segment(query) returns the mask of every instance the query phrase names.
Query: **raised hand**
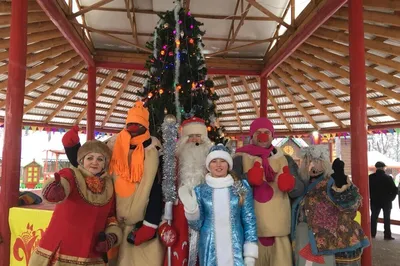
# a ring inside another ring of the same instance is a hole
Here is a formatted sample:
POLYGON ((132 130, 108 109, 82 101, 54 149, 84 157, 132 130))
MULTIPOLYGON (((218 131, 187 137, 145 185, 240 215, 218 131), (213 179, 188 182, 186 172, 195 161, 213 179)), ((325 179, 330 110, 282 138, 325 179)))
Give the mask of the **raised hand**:
POLYGON ((289 168, 288 166, 284 166, 282 170, 284 171, 278 176, 277 184, 278 182, 278 188, 283 192, 289 192, 294 188, 295 184, 295 179, 290 173, 289 168))
POLYGON ((247 173, 248 181, 250 185, 255 186, 260 186, 263 182, 263 178, 264 170, 260 162, 256 161, 253 165, 253 166, 247 173))

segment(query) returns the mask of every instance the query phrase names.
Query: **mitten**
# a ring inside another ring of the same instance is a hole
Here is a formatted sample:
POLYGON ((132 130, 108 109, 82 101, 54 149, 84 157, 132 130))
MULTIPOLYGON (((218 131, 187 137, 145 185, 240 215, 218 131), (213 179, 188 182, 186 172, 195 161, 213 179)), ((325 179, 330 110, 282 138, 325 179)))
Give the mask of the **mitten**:
POLYGON ((179 197, 184 206, 185 211, 190 212, 195 212, 198 207, 196 196, 194 191, 187 186, 181 186, 178 191, 179 197))
POLYGON ((137 246, 147 241, 152 239, 155 235, 156 233, 156 229, 147 225, 143 224, 137 231, 133 232, 134 236, 134 244, 137 246))
POLYGON ((158 232, 160 236, 160 238, 162 242, 166 247, 170 247, 174 245, 177 240, 177 233, 175 229, 170 225, 166 222, 159 227, 158 232))
POLYGON ((336 158, 333 163, 332 166, 332 168, 334 172, 332 175, 333 180, 334 179, 336 187, 339 188, 343 187, 342 186, 347 184, 347 177, 344 172, 344 169, 345 163, 338 158, 336 158))
POLYGON ((288 166, 284 166, 283 168, 283 172, 278 176, 277 184, 278 182, 278 188, 283 192, 288 192, 292 190, 294 188, 295 184, 295 179, 290 173, 289 168, 288 166))
POLYGON ((255 258, 251 257, 245 257, 244 260, 245 266, 254 266, 255 264, 255 258))
POLYGON ((54 173, 55 179, 55 181, 49 184, 43 191, 43 196, 47 201, 55 203, 64 200, 66 196, 64 188, 61 183, 61 178, 58 172, 54 173))
POLYGON ((255 162, 252 168, 247 172, 247 176, 249 184, 253 186, 259 186, 262 184, 263 180, 263 174, 264 170, 261 165, 260 162, 255 162))
POLYGON ((75 125, 66 133, 64 135, 62 139, 63 146, 66 147, 72 147, 76 145, 80 142, 78 133, 79 131, 79 126, 75 125))
POLYGON ((100 253, 105 253, 109 251, 115 244, 118 240, 118 237, 113 233, 109 233, 111 234, 106 234, 106 240, 104 241, 100 241, 96 243, 95 250, 100 253))

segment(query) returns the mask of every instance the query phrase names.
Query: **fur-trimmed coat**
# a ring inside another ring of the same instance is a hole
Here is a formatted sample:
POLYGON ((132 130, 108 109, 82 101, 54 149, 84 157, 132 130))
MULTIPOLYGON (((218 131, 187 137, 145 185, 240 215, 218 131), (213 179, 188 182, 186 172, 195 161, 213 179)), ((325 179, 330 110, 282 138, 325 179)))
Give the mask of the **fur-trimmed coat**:
MULTIPOLYGON (((91 191, 87 186, 88 178, 92 175, 87 171, 79 166, 79 168, 68 168, 62 169, 59 173, 61 177, 61 184, 64 189, 66 197, 56 205, 52 218, 39 244, 39 246, 32 255, 29 265, 34 266, 58 265, 62 266, 75 265, 104 265, 101 254, 95 251, 95 246, 101 232, 116 234, 119 241, 122 239, 122 232, 118 225, 115 215, 115 201, 113 185, 111 178, 106 174, 102 177, 105 181, 103 189, 100 193, 91 191)), ((46 189, 55 181, 51 178, 45 185, 43 189, 43 196, 46 201, 46 189)))

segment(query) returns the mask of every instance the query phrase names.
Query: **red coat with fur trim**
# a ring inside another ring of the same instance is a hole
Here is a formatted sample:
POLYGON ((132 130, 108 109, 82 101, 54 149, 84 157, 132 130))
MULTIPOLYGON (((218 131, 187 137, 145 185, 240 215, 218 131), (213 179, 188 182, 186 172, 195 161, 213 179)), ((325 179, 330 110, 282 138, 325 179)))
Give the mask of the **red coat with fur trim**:
POLYGON ((116 226, 115 211, 115 200, 112 182, 109 178, 105 179, 104 188, 102 192, 93 192, 88 189, 86 185, 87 179, 77 175, 76 172, 81 170, 76 168, 72 169, 66 168, 60 171, 61 182, 67 195, 65 199, 56 205, 52 218, 40 242, 39 247, 35 252, 32 257, 30 265, 48 265, 43 263, 46 261, 57 261, 67 263, 64 265, 74 265, 79 261, 80 265, 104 265, 100 254, 95 251, 95 246, 98 241, 98 235, 111 227, 119 230, 116 226))

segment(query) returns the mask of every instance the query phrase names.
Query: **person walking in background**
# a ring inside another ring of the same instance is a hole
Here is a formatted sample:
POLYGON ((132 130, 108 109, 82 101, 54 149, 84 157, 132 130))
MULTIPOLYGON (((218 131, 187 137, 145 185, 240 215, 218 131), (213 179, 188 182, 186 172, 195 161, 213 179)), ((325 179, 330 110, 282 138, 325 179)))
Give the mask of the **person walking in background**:
POLYGON ((379 214, 382 208, 383 209, 384 221, 384 240, 394 240, 391 233, 390 224, 390 215, 392 207, 392 201, 397 197, 398 190, 391 176, 387 175, 385 172, 386 165, 382 162, 378 161, 375 165, 377 171, 369 176, 370 197, 371 211, 371 234, 373 238, 376 236, 377 228, 377 223, 379 214))

